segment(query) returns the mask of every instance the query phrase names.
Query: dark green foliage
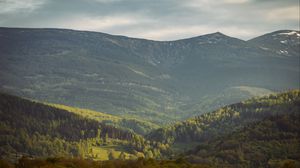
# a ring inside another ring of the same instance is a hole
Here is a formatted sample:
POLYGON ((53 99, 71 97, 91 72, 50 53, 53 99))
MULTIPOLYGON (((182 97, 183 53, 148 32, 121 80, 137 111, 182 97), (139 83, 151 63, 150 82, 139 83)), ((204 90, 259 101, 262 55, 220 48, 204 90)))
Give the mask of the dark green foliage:
POLYGON ((197 147, 193 150, 187 152, 187 159, 194 163, 213 163, 216 165, 228 164, 233 166, 244 167, 277 167, 274 165, 283 165, 288 159, 292 162, 288 164, 295 164, 300 165, 300 139, 299 135, 300 129, 300 112, 294 112, 289 114, 283 114, 269 117, 261 121, 255 122, 245 126, 244 127, 222 137, 208 140, 197 147), (194 159, 196 155, 199 159, 194 159), (206 160, 206 162, 202 161, 206 160))
MULTIPOLYGON (((105 167, 164 167, 185 167, 189 168, 196 167, 268 167, 272 168, 283 167, 297 167, 300 163, 300 139, 299 135, 300 129, 300 90, 292 90, 288 92, 251 99, 224 107, 218 110, 154 131, 145 138, 133 132, 119 129, 110 125, 106 125, 98 121, 86 118, 67 111, 43 104, 5 94, 0 94, 0 117, 1 121, 0 130, 0 150, 1 158, 14 161, 24 155, 31 156, 35 159, 23 157, 19 161, 16 167, 37 167, 41 166, 50 167, 97 167, 101 165, 105 167), (112 161, 99 162, 81 159, 74 159, 52 158, 54 156, 97 158, 94 147, 105 146, 113 145, 124 148, 122 152, 118 153, 112 150, 108 153, 108 158, 112 161), (196 143, 193 148, 185 148, 186 152, 180 156, 172 150, 177 143, 188 144, 196 143), (174 161, 164 160, 155 160, 151 158, 165 158, 163 157, 178 158, 174 161), (135 160, 138 156, 148 158, 135 160), (48 157, 48 159, 36 159, 40 157, 48 157), (132 160, 125 160, 131 158, 132 160)), ((2 160, 0 166, 14 166, 2 160)))
POLYGON ((136 133, 139 134, 144 135, 148 133, 152 130, 156 128, 158 128, 159 127, 153 124, 148 123, 136 120, 137 119, 132 119, 126 118, 124 119, 123 119, 116 125, 121 128, 126 128, 132 130, 136 133))
MULTIPOLYGON (((135 133, 104 124, 95 120, 84 118, 83 117, 67 111, 39 103, 9 95, 0 93, 0 148, 1 157, 13 160, 23 155, 41 156, 45 157, 50 156, 84 156, 90 153, 92 146, 107 145, 117 144, 125 147, 129 150, 136 150, 142 152, 154 147, 152 143, 148 141, 146 142, 143 137, 135 133)), ((158 157, 158 155, 152 157, 158 157)))
POLYGON ((199 143, 194 147, 183 155, 189 162, 196 163, 209 164, 218 167, 224 166, 233 167, 276 167, 294 165, 300 165, 300 139, 299 135, 300 129, 300 90, 293 90, 288 92, 250 99, 242 102, 224 107, 214 112, 201 115, 192 119, 169 126, 165 128, 161 128, 149 134, 148 138, 170 144, 172 149, 178 143, 199 143))
POLYGON ((257 98, 250 99, 246 101, 239 103, 226 106, 217 110, 213 112, 204 114, 196 117, 192 119, 187 120, 183 122, 179 122, 173 125, 158 129, 150 133, 148 136, 149 139, 162 142, 171 144, 175 142, 205 141, 209 138, 222 136, 226 134, 242 127, 249 123, 261 120, 269 116, 273 116, 280 115, 284 113, 291 113, 298 112, 300 108, 300 90, 295 90, 289 92, 257 98))

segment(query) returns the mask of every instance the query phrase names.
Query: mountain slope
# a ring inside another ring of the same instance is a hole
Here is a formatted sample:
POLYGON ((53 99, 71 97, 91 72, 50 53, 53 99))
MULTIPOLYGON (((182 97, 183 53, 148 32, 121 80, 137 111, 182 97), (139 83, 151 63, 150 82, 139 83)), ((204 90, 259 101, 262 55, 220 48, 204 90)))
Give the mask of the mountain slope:
POLYGON ((273 91, 261 88, 252 87, 246 86, 239 86, 237 87, 232 87, 228 88, 217 94, 212 94, 207 96, 203 96, 198 102, 200 103, 193 103, 185 105, 180 107, 180 110, 185 111, 184 115, 187 119, 193 116, 197 116, 202 114, 205 113, 211 112, 223 107, 229 104, 233 104, 237 102, 246 100, 255 97, 259 97, 269 95, 275 92, 273 92, 273 91))
POLYGON ((144 135, 150 131, 154 129, 157 129, 159 126, 152 123, 138 120, 134 118, 119 117, 96 111, 94 111, 86 109, 76 108, 68 106, 58 104, 54 104, 44 103, 45 104, 53 107, 71 112, 79 115, 85 118, 89 119, 96 120, 106 125, 112 125, 118 128, 122 129, 126 129, 134 132, 141 135, 144 135))
MULTIPOLYGON (((192 113, 183 111, 184 107, 197 104, 208 96, 215 100, 214 96, 231 88, 244 86, 274 91, 278 91, 293 88, 299 88, 299 56, 283 57, 279 54, 254 45, 255 41, 249 42, 230 37, 220 33, 215 33, 188 39, 162 42, 109 35, 109 34, 61 29, 34 29, 12 28, 0 28, 0 87, 1 91, 37 100, 95 110, 111 114, 132 117, 160 124, 184 118, 191 117, 192 113)), ((219 104, 233 103, 244 99, 245 95, 241 95, 231 100, 222 100, 219 104)), ((220 107, 213 103, 212 106, 220 107)))
POLYGON ((283 114, 266 118, 261 121, 251 123, 240 129, 222 137, 215 139, 209 140, 201 144, 194 149, 186 153, 187 157, 186 158, 192 162, 201 163, 209 163, 218 167, 218 165, 226 165, 229 167, 288 167, 288 165, 296 167, 300 167, 300 146, 299 141, 300 139, 299 134, 300 118, 299 111, 287 114, 283 114))
POLYGON ((286 56, 295 57, 299 56, 300 50, 300 31, 288 30, 283 30, 274 32, 261 36, 257 37, 253 39, 249 40, 249 42, 254 44, 265 50, 267 50, 278 54, 281 56, 286 56))
POLYGON ((160 156, 167 157, 174 157, 172 150, 177 146, 190 145, 191 148, 184 146, 184 150, 193 149, 181 155, 190 161, 212 166, 245 167, 274 166, 284 164, 298 164, 299 158, 299 128, 300 90, 293 90, 288 92, 250 99, 239 103, 227 106, 210 113, 204 114, 177 124, 156 130, 149 134, 146 139, 130 131, 103 124, 105 120, 118 121, 120 118, 91 111, 59 105, 48 105, 0 93, 0 117, 1 121, 0 130, 0 154, 3 159, 14 160, 23 155, 32 155, 36 157, 63 156, 80 156, 85 158, 105 160, 110 159, 135 159, 139 157, 155 158, 160 156))
POLYGON ((171 144, 176 143, 184 143, 196 141, 205 141, 209 139, 222 136, 237 129, 241 128, 249 123, 251 123, 262 120, 266 117, 299 112, 300 106, 300 90, 294 90, 288 92, 277 94, 270 95, 262 97, 254 98, 238 103, 223 107, 213 112, 204 114, 188 120, 164 127, 165 128, 160 128, 152 132, 147 137, 152 140, 163 142, 171 144))
POLYGON ((150 141, 145 142, 144 138, 134 132, 108 125, 102 122, 73 113, 63 109, 35 102, 6 94, 0 93, 0 117, 1 121, 0 126, 0 152, 1 158, 15 160, 24 155, 26 156, 30 155, 36 157, 48 157, 55 156, 93 158, 91 159, 105 160, 118 158, 121 153, 127 158, 135 158, 141 156, 145 157, 158 157, 159 152, 155 153, 149 156, 146 153, 152 150, 159 151, 150 141))
POLYGON ((270 166, 275 167, 279 167, 283 164, 295 164, 299 165, 300 161, 299 155, 300 147, 299 141, 300 111, 300 90, 294 90, 288 92, 250 99, 239 103, 230 105, 219 109, 213 112, 204 114, 191 119, 158 129, 150 133, 146 138, 170 145, 171 150, 167 155, 182 153, 180 156, 184 157, 191 162, 196 163, 208 164, 215 167, 266 167, 270 166))
POLYGON ((0 44, 1 62, 1 88, 11 93, 43 101, 82 107, 107 112, 113 114, 127 114, 136 117, 140 116, 140 118, 151 113, 154 119, 160 123, 170 117, 158 112, 162 109, 161 105, 167 103, 173 104, 173 99, 177 97, 173 95, 171 87, 163 82, 168 79, 168 75, 160 71, 160 69, 152 65, 142 58, 121 44, 122 41, 130 42, 136 40, 123 37, 109 35, 100 33, 53 29, 7 29, 3 28, 0 30, 1 38, 0 44))

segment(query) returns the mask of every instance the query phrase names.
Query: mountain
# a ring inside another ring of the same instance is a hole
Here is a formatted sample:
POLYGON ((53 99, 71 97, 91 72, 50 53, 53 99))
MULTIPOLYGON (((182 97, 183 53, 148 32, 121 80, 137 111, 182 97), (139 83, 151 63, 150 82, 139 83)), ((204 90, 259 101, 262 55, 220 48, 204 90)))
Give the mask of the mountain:
POLYGON ((0 130, 0 151, 1 159, 15 161, 23 156, 42 157, 79 157, 100 160, 116 159, 122 156, 122 158, 133 159, 139 157, 158 157, 160 149, 156 147, 153 142, 147 141, 140 135, 123 127, 116 127, 103 121, 109 120, 117 125, 121 124, 114 120, 120 120, 116 117, 105 115, 101 116, 103 120, 95 119, 101 115, 97 113, 96 117, 90 115, 97 112, 86 111, 79 109, 74 110, 75 108, 58 105, 48 105, 6 94, 0 93, 0 117, 1 121, 0 130))
POLYGON ((223 107, 213 112, 204 114, 187 120, 152 131, 147 137, 149 140, 161 142, 170 146, 170 151, 173 150, 173 154, 183 153, 181 156, 193 163, 199 163, 212 165, 215 167, 280 167, 280 165, 287 163, 300 165, 299 149, 300 107, 300 90, 294 90, 292 91, 255 98, 250 99, 242 102, 223 107))
POLYGON ((300 31, 288 30, 281 30, 275 32, 269 33, 265 35, 249 40, 250 43, 252 43, 265 50, 271 51, 271 52, 279 54, 281 56, 286 56, 295 57, 299 56, 300 50, 300 31))
POLYGON ((173 102, 172 90, 163 83, 167 75, 161 72, 151 64, 147 64, 145 60, 134 53, 121 44, 122 41, 130 42, 128 38, 108 35, 100 33, 85 32, 81 32, 69 30, 45 29, 1 29, 1 53, 1 90, 5 90, 6 92, 43 101, 74 106, 102 111, 113 114, 118 114, 136 116, 135 113, 139 113, 140 118, 150 113, 155 118, 157 122, 163 122, 158 119, 164 119, 168 117, 162 113, 157 112, 161 104, 167 101, 173 102))
MULTIPOLYGON (((172 41, 156 41, 111 35, 103 33, 57 29, 0 28, 0 91, 41 101, 72 106, 104 112, 110 114, 144 120, 161 125, 177 120, 188 118, 197 114, 213 110, 229 103, 233 103, 263 94, 267 90, 271 92, 295 88, 299 88, 299 55, 284 57, 278 53, 261 47, 262 42, 255 40, 245 41, 227 36, 219 32, 187 39, 172 41), (255 95, 244 91, 243 87, 252 88, 260 91, 255 95), (221 97, 220 92, 229 95, 237 94, 233 97, 221 97), (206 109, 201 111, 185 107, 195 107, 199 109, 206 109)), ((282 36, 288 40, 290 36, 282 36)))

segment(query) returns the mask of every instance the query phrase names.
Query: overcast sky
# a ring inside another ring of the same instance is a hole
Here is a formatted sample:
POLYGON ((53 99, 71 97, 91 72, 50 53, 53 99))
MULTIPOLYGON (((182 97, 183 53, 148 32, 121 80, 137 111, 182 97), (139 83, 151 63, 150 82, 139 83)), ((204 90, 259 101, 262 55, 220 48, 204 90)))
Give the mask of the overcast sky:
POLYGON ((290 29, 299 30, 299 0, 0 0, 0 27, 23 27, 46 28, 66 28, 83 30, 98 31, 113 34, 124 35, 132 37, 144 38, 156 40, 173 40, 197 36, 218 31, 228 35, 243 39, 249 39, 262 34, 273 31, 283 29, 290 29))

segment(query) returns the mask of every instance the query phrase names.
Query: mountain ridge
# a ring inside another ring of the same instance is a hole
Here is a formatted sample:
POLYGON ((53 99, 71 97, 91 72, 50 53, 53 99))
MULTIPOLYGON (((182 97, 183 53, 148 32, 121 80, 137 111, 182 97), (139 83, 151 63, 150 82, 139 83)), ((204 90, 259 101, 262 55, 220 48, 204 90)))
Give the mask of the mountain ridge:
MULTIPOLYGON (((217 33, 205 36, 200 36, 195 38, 170 42, 159 42, 140 39, 134 39, 92 32, 58 29, 19 29, 0 28, 0 90, 9 93, 20 96, 57 104, 63 104, 107 113, 144 119, 157 124, 162 124, 187 117, 184 107, 189 104, 196 104, 205 98, 210 97, 215 101, 215 96, 233 87, 246 86, 250 88, 260 88, 264 90, 278 91, 293 88, 299 88, 299 56, 294 54, 290 57, 284 57, 276 52, 262 49, 258 45, 217 33)), ((240 92, 240 96, 227 100, 220 99, 216 102, 211 102, 212 106, 218 107, 226 102, 233 103, 254 96, 245 92, 240 92)))
POLYGON ((249 41, 261 36, 270 34, 278 32, 294 31, 299 32, 299 30, 287 29, 285 29, 275 30, 269 33, 264 33, 255 37, 253 37, 247 40, 245 40, 231 36, 225 34, 219 31, 203 34, 190 37, 183 38, 172 40, 155 40, 151 39, 134 37, 124 35, 105 33, 106 32, 96 31, 82 30, 66 28, 46 28, 48 27, 43 28, 39 28, 21 27, 6 27, 0 26, 0 29, 9 29, 22 30, 20 29, 29 30, 57 30, 72 31, 86 33, 98 33, 104 35, 113 36, 117 37, 134 39, 139 40, 144 40, 158 42, 172 42, 197 38, 209 35, 214 35, 216 34, 238 39, 242 41, 249 41))

